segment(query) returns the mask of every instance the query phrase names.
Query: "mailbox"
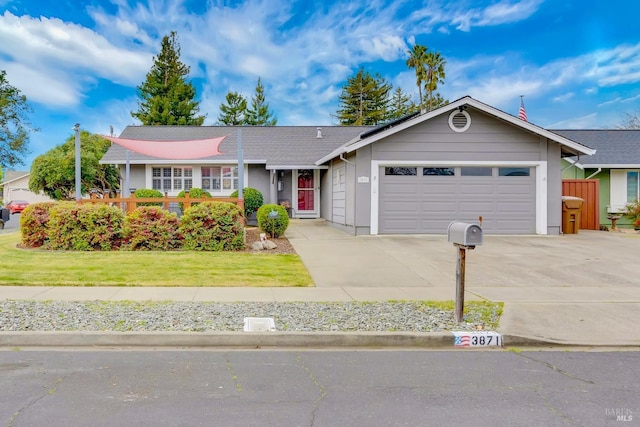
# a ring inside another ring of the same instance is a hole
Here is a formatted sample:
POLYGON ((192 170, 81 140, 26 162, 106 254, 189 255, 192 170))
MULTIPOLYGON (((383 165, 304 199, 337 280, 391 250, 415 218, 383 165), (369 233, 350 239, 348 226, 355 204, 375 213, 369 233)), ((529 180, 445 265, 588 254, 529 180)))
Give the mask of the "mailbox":
POLYGON ((448 242, 459 245, 473 247, 483 244, 483 233, 481 227, 477 225, 460 222, 451 222, 448 227, 448 242))

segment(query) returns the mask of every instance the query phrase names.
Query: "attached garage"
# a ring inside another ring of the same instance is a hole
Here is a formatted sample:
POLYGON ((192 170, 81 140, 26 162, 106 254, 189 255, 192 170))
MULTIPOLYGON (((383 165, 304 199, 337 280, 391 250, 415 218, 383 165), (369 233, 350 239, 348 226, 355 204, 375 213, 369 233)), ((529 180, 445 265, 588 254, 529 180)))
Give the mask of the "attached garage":
POLYGON ((536 184, 534 167, 451 166, 445 167, 421 166, 386 166, 379 169, 380 185, 379 208, 379 234, 441 234, 446 231, 449 223, 454 220, 475 223, 481 222, 483 230, 487 233, 498 234, 532 234, 536 232, 536 184))
POLYGON ((594 151, 566 138, 468 97, 464 97, 433 111, 416 113, 367 131, 317 161, 317 165, 327 164, 330 171, 326 176, 333 179, 334 194, 323 216, 331 223, 354 234, 445 234, 452 220, 480 224, 485 234, 559 234, 561 230, 561 159, 568 156, 591 155, 594 151), (337 179, 341 176, 347 176, 344 186, 337 179))

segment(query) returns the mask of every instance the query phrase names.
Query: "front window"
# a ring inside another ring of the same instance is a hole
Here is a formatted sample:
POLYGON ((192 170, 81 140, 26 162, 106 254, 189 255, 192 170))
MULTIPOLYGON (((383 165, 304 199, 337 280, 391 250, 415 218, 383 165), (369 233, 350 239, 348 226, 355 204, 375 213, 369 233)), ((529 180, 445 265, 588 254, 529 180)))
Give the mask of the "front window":
POLYGON ((187 191, 191 189, 193 185, 192 172, 192 168, 172 167, 152 167, 152 188, 164 192, 175 191, 179 191, 183 190, 187 191))
POLYGON ((201 171, 202 173, 202 189, 212 192, 221 192, 226 191, 230 192, 238 189, 238 168, 234 166, 214 166, 210 167, 202 167, 201 171))
POLYGON ((640 199, 640 190, 639 171, 627 171, 627 202, 631 203, 636 201, 636 200, 640 199))

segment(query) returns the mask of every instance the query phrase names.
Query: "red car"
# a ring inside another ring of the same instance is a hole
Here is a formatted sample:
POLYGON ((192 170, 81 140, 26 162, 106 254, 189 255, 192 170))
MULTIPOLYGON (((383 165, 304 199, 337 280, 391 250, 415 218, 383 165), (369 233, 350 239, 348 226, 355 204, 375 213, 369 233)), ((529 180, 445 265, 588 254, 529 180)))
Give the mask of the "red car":
POLYGON ((30 204, 26 201, 22 200, 13 200, 15 201, 10 201, 5 207, 10 210, 10 214, 20 213, 30 204))

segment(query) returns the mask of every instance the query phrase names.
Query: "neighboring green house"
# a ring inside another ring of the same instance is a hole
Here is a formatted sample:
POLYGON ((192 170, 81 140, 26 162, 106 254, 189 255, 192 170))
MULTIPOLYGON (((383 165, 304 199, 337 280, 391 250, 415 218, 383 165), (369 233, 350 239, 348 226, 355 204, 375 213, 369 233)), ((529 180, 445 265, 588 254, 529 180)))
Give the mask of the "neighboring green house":
MULTIPOLYGON (((600 197, 599 204, 601 224, 609 226, 611 222, 608 216, 612 214, 624 212, 627 204, 640 199, 640 130, 551 130, 553 132, 597 150, 593 156, 582 156, 563 159, 562 179, 598 179, 600 183, 600 197)), ((621 218, 616 225, 630 227, 630 221, 625 218, 621 218)))

